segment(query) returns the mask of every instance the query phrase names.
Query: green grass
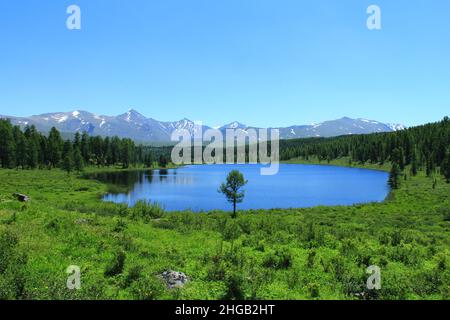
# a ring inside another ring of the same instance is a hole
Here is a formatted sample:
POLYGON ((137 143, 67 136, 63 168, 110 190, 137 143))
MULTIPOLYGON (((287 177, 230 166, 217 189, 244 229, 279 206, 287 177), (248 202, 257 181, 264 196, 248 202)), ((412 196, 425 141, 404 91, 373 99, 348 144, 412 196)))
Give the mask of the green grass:
MULTIPOLYGON (((28 171, 0 170, 0 298, 15 299, 221 299, 225 298, 296 299, 358 299, 357 293, 363 293, 366 299, 450 299, 450 185, 439 178, 434 190, 432 180, 423 175, 403 180, 401 189, 395 190, 386 202, 349 206, 319 207, 304 209, 282 209, 240 211, 237 219, 231 219, 228 212, 195 213, 183 212, 160 215, 157 208, 143 204, 137 210, 110 203, 104 203, 99 199, 108 189, 107 185, 56 170, 28 171), (157 275, 169 269, 185 272, 190 282, 182 290, 167 290, 157 275), (364 271, 370 265, 380 266, 382 274, 382 288, 378 291, 368 291, 365 287, 367 276, 364 271), (82 290, 71 291, 66 288, 66 268, 71 265, 81 266, 82 290), (32 198, 28 204, 18 203, 11 194, 16 192, 27 194, 32 198), (117 262, 122 253, 126 256, 123 265, 117 262)), ((346 159, 329 163, 335 165, 348 165, 346 159)), ((99 169, 88 168, 89 173, 99 169)), ((385 171, 386 167, 373 166, 385 171)))

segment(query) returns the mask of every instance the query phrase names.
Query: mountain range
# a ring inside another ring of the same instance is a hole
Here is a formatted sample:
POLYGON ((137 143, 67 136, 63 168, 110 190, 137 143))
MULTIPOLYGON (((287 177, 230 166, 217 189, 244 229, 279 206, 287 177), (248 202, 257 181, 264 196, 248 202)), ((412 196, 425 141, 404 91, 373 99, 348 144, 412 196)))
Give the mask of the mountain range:
MULTIPOLYGON (((27 125, 35 125, 40 132, 47 132, 53 127, 66 134, 86 131, 89 135, 116 136, 132 139, 141 142, 169 142, 171 134, 175 129, 187 129, 192 135, 201 128, 192 121, 186 118, 178 121, 159 121, 152 118, 147 118, 135 110, 131 109, 125 113, 117 116, 110 116, 98 115, 85 111, 61 112, 49 113, 27 117, 19 117, 0 115, 0 118, 7 118, 15 125, 19 125, 23 127, 27 125)), ((405 125, 397 124, 386 124, 378 121, 363 119, 355 119, 344 117, 339 119, 306 125, 295 125, 287 127, 275 128, 280 130, 280 139, 286 139, 316 137, 328 137, 353 134, 367 134, 377 132, 389 132, 406 129, 405 125)), ((245 131, 251 128, 258 129, 257 127, 248 126, 236 121, 217 128, 223 132, 228 128, 245 131)), ((203 130, 210 129, 210 126, 203 126, 203 130)))

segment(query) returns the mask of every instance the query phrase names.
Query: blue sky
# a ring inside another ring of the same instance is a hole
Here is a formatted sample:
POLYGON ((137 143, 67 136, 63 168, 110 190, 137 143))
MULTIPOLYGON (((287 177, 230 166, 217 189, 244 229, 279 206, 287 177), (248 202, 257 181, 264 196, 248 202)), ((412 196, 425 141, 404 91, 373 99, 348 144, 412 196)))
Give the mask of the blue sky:
POLYGON ((419 1, 395 0, 338 0, 106 0, 15 0, 0 2, 0 114, 23 116, 58 111, 85 110, 100 114, 117 115, 133 108, 150 117, 160 120, 176 120, 186 117, 213 126, 236 120, 254 126, 282 126, 315 122, 349 116, 413 125, 438 120, 450 112, 450 4, 448 0, 419 1), (382 12, 382 31, 371 31, 366 28, 366 9, 371 4, 380 5, 382 12), (66 8, 73 3, 79 5, 82 12, 82 29, 71 31, 66 28, 66 8))

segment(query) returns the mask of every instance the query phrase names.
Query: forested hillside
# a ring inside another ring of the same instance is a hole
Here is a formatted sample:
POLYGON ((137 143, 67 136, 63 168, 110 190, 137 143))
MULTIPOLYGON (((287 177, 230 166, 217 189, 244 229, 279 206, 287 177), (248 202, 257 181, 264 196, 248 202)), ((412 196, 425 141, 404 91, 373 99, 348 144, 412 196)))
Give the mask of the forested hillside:
POLYGON ((151 167, 154 162, 158 162, 161 166, 165 166, 168 162, 167 156, 170 152, 170 148, 160 148, 137 145, 131 139, 112 137, 89 136, 86 132, 82 134, 76 133, 73 140, 63 140, 60 133, 56 128, 52 128, 48 136, 42 134, 33 126, 28 126, 23 130, 18 126, 14 126, 7 120, 0 120, 0 167, 5 168, 16 168, 27 169, 60 167, 69 171, 73 170, 81 171, 83 167, 88 165, 101 166, 121 165, 124 169, 134 165, 142 164, 151 167))
POLYGON ((311 157, 316 157, 321 161, 329 161, 345 157, 349 159, 350 164, 353 162, 363 164, 367 163, 380 164, 387 162, 392 162, 398 165, 400 170, 410 165, 412 175, 416 174, 417 170, 424 169, 428 176, 432 175, 436 170, 450 179, 450 148, 450 119, 446 116, 442 121, 415 127, 395 132, 364 135, 351 135, 332 138, 319 138, 288 140, 280 141, 280 160, 286 160, 297 158, 307 160, 311 157))

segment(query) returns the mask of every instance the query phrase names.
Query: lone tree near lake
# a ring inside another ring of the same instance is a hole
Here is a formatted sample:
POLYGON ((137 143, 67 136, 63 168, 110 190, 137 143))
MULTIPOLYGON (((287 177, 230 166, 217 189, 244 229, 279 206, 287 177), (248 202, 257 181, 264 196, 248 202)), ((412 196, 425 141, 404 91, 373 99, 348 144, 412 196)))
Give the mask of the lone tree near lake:
POLYGON ((244 179, 244 175, 237 170, 232 170, 228 175, 225 183, 222 183, 220 187, 219 192, 224 194, 229 202, 233 204, 233 218, 237 217, 236 216, 236 204, 242 202, 246 193, 240 189, 246 185, 248 181, 244 179))

